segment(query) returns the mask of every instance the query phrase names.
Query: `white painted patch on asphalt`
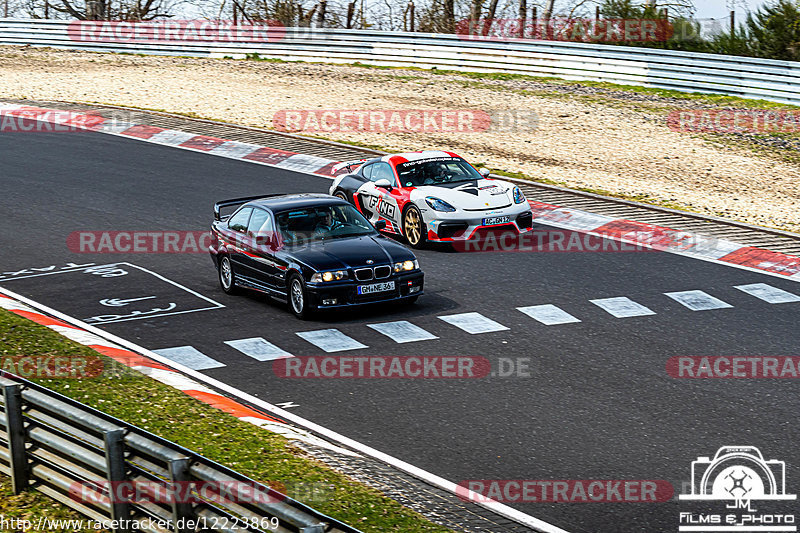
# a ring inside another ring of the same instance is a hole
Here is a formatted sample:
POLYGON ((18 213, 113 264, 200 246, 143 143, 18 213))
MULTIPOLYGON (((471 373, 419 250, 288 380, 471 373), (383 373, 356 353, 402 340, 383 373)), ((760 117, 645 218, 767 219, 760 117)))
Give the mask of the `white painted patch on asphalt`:
POLYGON ((368 324, 368 327, 382 334, 387 336, 398 343, 403 343, 427 340, 433 340, 438 338, 438 337, 408 321, 397 321, 375 324, 368 324))
POLYGON ((331 163, 332 161, 323 158, 301 154, 297 154, 289 157, 274 166, 291 170, 313 172, 331 163))
POLYGON ((736 286, 734 287, 744 292, 769 303, 774 304, 796 302, 800 301, 800 296, 794 294, 778 288, 762 283, 736 286))
POLYGON ((294 357, 293 355, 260 337, 226 341, 223 342, 247 356, 259 361, 267 361, 294 357))
POLYGON ((344 334, 337 329, 320 330, 303 332, 297 332, 296 334, 310 343, 327 352, 336 352, 367 348, 367 346, 344 334))
POLYGON ((438 318, 467 332, 471 334, 477 334, 509 330, 509 328, 476 312, 443 316, 439 316, 438 318))
POLYGON ((216 368, 225 367, 226 365, 207 356, 191 346, 176 347, 156 350, 152 351, 172 361, 185 366, 193 370, 206 370, 216 368))
POLYGON ((259 149, 259 146, 251 144, 232 141, 227 141, 209 151, 210 154, 234 158, 242 158, 259 149))
POLYGON ((190 378, 172 370, 167 370, 149 367, 137 366, 132 367, 132 368, 160 382, 182 391, 186 391, 190 390, 212 394, 219 394, 211 389, 190 378))
POLYGON ((197 134, 190 133, 174 130, 165 130, 152 136, 147 139, 148 142, 171 145, 176 145, 181 144, 197 136, 197 134))
POLYGON ((727 308, 732 308, 733 306, 702 291, 698 290, 687 291, 664 293, 667 296, 688 308, 694 311, 700 311, 727 308))
POLYGON ((523 307, 517 307, 518 310, 541 323, 547 325, 555 325, 582 322, 579 319, 562 310, 562 309, 552 304, 523 307))
POLYGON ((626 297, 611 298, 590 300, 590 302, 598 306, 612 315, 617 318, 626 318, 640 316, 656 315, 656 313, 645 306, 633 301, 626 297))

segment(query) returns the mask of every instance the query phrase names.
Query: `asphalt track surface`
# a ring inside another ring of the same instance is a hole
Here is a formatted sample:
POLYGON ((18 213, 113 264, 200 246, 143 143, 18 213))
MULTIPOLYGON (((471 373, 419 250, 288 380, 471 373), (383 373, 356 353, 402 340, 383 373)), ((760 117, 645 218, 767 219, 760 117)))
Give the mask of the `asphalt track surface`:
MULTIPOLYGON (((690 462, 725 445, 757 445, 768 459, 785 460, 787 493, 800 491, 800 432, 797 427, 799 399, 797 380, 678 380, 666 375, 666 359, 682 355, 800 355, 800 303, 770 304, 735 289, 735 285, 763 283, 798 294, 799 284, 767 275, 664 253, 454 253, 434 248, 417 253, 426 274, 426 293, 415 306, 397 309, 383 307, 323 316, 304 323, 260 295, 228 296, 222 293, 208 254, 77 254, 67 249, 67 236, 74 231, 127 230, 203 230, 209 227, 215 200, 263 193, 325 191, 329 182, 322 178, 96 133, 0 134, 0 208, 5 217, 0 230, 0 273, 72 263, 128 263, 126 276, 108 278, 79 271, 32 277, 0 277, 3 286, 80 319, 98 315, 100 299, 151 297, 177 304, 176 310, 212 309, 101 325, 104 329, 154 350, 189 345, 224 365, 204 372, 272 403, 295 402, 292 412, 453 481, 469 479, 661 479, 670 481, 678 494, 690 478, 690 462), (327 355, 295 333, 334 328, 369 347, 332 355, 476 355, 497 363, 499 358, 529 358, 530 376, 455 380, 385 379, 280 379, 273 374, 271 362, 253 360, 223 342, 260 336, 294 355, 327 355), (406 319, 440 338, 401 345, 365 325, 406 319), (510 329, 471 335, 436 317, 476 311, 510 329), (730 308, 693 312, 663 293, 699 289, 731 304, 730 308), (553 303, 582 321, 548 327, 517 311, 516 307, 553 303), (617 319, 588 300, 623 296, 650 308, 654 315, 617 319), (225 306, 220 308, 137 267, 144 268, 225 306)), ((676 531, 683 504, 675 499, 666 503, 510 503, 518 509, 572 531, 676 531)))

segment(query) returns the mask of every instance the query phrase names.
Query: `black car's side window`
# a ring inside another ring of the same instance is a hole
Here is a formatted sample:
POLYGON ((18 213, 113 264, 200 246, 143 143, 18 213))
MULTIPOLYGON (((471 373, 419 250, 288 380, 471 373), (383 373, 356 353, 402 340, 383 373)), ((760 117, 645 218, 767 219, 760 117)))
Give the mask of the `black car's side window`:
POLYGON ((243 233, 247 231, 248 223, 253 209, 248 207, 238 211, 229 219, 228 224, 228 228, 235 231, 238 231, 243 233))
POLYGON ((248 225, 248 229, 247 230, 248 236, 253 237, 262 236, 267 231, 272 231, 273 227, 269 213, 262 209, 254 209, 248 225))

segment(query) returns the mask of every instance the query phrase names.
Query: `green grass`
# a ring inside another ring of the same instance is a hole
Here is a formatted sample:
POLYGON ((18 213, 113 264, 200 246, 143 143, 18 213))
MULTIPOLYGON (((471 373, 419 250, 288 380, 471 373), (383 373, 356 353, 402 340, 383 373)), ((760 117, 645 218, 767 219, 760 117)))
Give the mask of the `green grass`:
MULTIPOLYGON (((40 379, 35 381, 51 389, 188 448, 262 483, 286 487, 289 497, 296 496, 321 512, 350 524, 366 532, 446 532, 451 530, 434 524, 375 490, 354 481, 305 455, 303 451, 289 443, 285 438, 239 420, 191 398, 180 392, 103 357, 115 369, 92 379, 40 379)), ((73 342, 48 329, 4 310, 0 310, 0 357, 48 355, 98 357, 96 352, 73 342)), ((49 518, 68 511, 51 503, 39 493, 32 493, 13 498, 0 497, 0 511, 9 515, 34 517, 45 513, 49 518)), ((0 477, 1 496, 8 492, 8 478, 0 477)))

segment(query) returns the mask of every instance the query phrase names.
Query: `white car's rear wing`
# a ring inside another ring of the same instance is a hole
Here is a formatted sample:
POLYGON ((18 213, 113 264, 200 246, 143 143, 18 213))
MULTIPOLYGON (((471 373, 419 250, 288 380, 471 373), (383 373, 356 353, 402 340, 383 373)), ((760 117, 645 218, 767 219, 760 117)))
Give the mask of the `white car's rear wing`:
POLYGON ((356 169, 362 165, 370 159, 361 159, 352 161, 338 163, 332 167, 331 172, 332 175, 336 175, 341 169, 346 169, 348 173, 353 172, 352 167, 356 166, 356 169))

